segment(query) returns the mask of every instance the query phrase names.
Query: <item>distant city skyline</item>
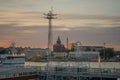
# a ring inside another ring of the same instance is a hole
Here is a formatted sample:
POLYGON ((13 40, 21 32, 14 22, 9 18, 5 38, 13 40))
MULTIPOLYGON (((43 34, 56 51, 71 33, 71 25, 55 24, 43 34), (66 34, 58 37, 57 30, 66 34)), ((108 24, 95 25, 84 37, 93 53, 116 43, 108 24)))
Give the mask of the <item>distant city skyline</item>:
POLYGON ((60 36, 63 43, 63 44, 67 44, 66 43, 67 36, 69 39, 69 43, 80 41, 83 45, 92 45, 103 46, 103 43, 106 43, 106 46, 115 48, 115 50, 120 50, 120 4, 119 6, 120 0, 0 0, 0 46, 3 47, 8 47, 11 42, 15 42, 17 46, 21 46, 25 47, 25 46, 46 48, 47 47, 48 25, 48 20, 44 19, 44 15, 43 14, 48 12, 52 6, 53 8, 53 12, 57 14, 58 14, 57 19, 53 21, 53 44, 54 44, 58 36, 60 36))

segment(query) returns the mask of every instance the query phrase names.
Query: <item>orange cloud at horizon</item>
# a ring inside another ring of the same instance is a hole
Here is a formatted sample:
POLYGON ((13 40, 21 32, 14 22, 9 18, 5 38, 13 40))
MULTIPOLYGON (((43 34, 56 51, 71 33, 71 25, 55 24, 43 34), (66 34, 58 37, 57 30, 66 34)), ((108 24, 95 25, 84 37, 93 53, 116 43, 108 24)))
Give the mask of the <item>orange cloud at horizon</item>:
MULTIPOLYGON (((47 48, 47 45, 32 45, 32 46, 27 46, 27 45, 26 46, 25 45, 22 45, 23 43, 20 43, 20 42, 19 43, 16 43, 16 45, 15 45, 16 47, 47 48)), ((10 46, 11 43, 7 41, 0 41, 0 47, 5 47, 6 48, 10 46)), ((107 48, 114 48, 114 50, 116 50, 116 51, 120 51, 120 45, 106 45, 107 48)), ((68 49, 71 49, 72 48, 72 43, 70 43, 68 44, 68 49)), ((86 46, 99 46, 99 45, 86 45, 86 46)), ((28 44, 28 45, 30 45, 28 44)), ((101 45, 100 46, 101 46, 101 45)))
POLYGON ((0 47, 6 47, 4 48, 9 47, 9 43, 5 42, 0 42, 0 47))

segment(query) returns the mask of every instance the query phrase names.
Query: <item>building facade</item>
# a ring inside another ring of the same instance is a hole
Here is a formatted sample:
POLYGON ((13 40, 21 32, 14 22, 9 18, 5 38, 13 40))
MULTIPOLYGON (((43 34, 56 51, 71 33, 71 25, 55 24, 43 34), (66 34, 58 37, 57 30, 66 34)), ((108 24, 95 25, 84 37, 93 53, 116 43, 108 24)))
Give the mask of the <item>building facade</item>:
POLYGON ((58 38, 56 42, 57 43, 53 45, 53 52, 65 52, 65 48, 63 44, 61 44, 61 41, 59 35, 58 38))
POLYGON ((26 58, 30 58, 32 55, 37 54, 42 54, 47 55, 48 51, 48 49, 35 48, 31 48, 33 49, 28 49, 25 51, 26 57, 26 58))
POLYGON ((69 49, 74 49, 76 52, 76 50, 85 51, 100 51, 104 49, 106 47, 100 46, 86 46, 78 45, 75 43, 71 43, 70 46, 71 44, 71 48, 69 49))

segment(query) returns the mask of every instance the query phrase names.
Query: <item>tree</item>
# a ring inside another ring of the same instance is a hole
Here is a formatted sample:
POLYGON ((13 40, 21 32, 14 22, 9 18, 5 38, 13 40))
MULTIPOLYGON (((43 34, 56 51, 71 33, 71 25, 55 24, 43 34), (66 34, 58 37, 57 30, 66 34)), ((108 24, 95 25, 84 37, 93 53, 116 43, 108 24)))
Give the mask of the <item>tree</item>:
POLYGON ((88 47, 84 50, 87 51, 91 51, 90 47, 88 47))
POLYGON ((101 58, 106 59, 104 60, 109 59, 114 56, 114 49, 112 48, 106 48, 101 50, 100 49, 100 54, 101 58))

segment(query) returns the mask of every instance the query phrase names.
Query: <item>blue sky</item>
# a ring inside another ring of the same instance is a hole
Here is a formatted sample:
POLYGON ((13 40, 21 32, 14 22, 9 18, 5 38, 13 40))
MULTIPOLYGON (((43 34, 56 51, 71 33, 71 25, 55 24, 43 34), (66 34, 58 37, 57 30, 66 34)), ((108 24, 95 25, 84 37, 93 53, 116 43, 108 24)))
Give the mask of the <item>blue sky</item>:
POLYGON ((66 37, 69 37, 69 42, 73 42, 80 41, 85 45, 97 45, 102 46, 105 41, 109 47, 113 47, 117 50, 120 50, 120 36, 119 38, 120 32, 120 4, 119 6, 120 0, 0 0, 0 45, 5 47, 9 45, 10 42, 15 41, 18 46, 22 46, 43 47, 47 47, 47 37, 48 21, 44 19, 44 17, 43 13, 47 13, 50 10, 51 6, 54 8, 54 13, 55 13, 59 14, 57 15, 58 19, 54 20, 53 23, 53 42, 54 44, 58 36, 60 36, 63 42, 64 45, 66 41, 66 37))

